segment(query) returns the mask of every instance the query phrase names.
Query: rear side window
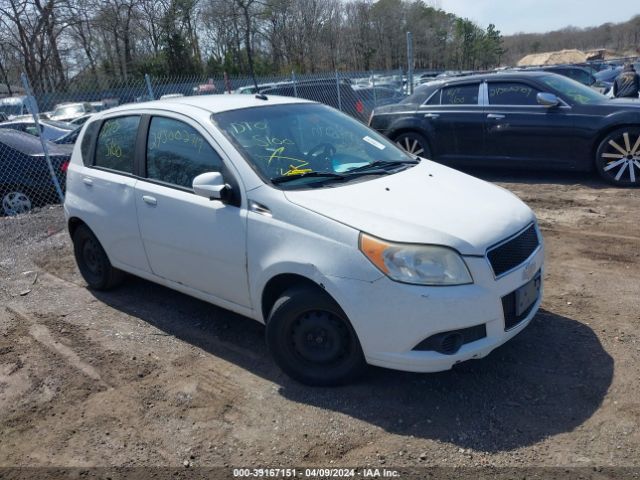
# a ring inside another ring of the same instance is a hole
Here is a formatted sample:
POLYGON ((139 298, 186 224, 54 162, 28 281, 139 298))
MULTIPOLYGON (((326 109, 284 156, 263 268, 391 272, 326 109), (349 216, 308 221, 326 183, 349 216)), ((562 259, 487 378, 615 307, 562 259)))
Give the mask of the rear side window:
POLYGON ((537 96, 538 90, 524 83, 506 82, 493 82, 488 85, 489 105, 508 105, 512 106, 525 105, 538 105, 537 100, 537 96))
POLYGON ((106 120, 102 125, 98 138, 96 146, 95 165, 101 167, 125 173, 133 173, 136 141, 137 133, 140 120, 140 116, 125 116, 106 120))
POLYGON ((177 120, 155 116, 151 121, 147 143, 147 178, 190 189, 194 178, 202 173, 221 170, 223 165, 220 157, 204 138, 192 127, 185 123, 177 120))
POLYGON ((95 138, 98 130, 99 122, 92 122, 87 125, 81 143, 81 150, 82 160, 85 165, 89 164, 89 158, 91 154, 91 147, 95 142, 95 138))
POLYGON ((479 84, 472 84, 470 85, 464 85, 447 87, 442 90, 441 105, 478 105, 478 98, 479 84))

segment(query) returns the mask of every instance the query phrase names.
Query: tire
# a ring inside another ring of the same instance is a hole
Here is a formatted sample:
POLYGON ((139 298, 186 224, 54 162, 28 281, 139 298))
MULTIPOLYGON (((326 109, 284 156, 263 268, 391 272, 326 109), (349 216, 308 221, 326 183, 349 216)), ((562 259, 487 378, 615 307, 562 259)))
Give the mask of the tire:
POLYGON ((336 386, 352 382, 366 370, 366 364, 362 350, 356 334, 342 309, 325 293, 320 290, 307 287, 296 287, 288 290, 276 301, 267 320, 266 331, 267 346, 276 363, 285 373, 298 382, 313 386, 336 386))
POLYGON ((33 208, 33 203, 31 199, 27 194, 19 190, 11 189, 2 194, 2 211, 5 216, 14 216, 20 214, 28 213, 33 208))
POLYGON ((79 225, 73 235, 74 253, 77 265, 84 279, 91 289, 98 290, 109 290, 121 284, 124 279, 124 273, 112 266, 104 250, 95 236, 87 226, 83 225, 79 225))
POLYGON ((411 154, 430 159, 431 157, 431 153, 427 139, 422 135, 416 132, 408 132, 402 134, 395 138, 396 145, 411 154))
POLYGON ((596 154, 595 162, 596 168, 600 176, 607 182, 620 187, 636 187, 640 186, 640 127, 624 127, 615 130, 608 134, 600 144, 596 154))

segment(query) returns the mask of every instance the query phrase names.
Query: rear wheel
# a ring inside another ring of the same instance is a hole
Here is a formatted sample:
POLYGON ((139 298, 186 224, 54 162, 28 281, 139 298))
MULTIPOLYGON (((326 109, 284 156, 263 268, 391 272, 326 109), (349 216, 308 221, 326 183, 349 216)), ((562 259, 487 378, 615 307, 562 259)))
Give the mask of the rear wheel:
POLYGON ((357 336, 341 308, 323 291, 304 287, 289 289, 277 300, 272 309, 267 322, 266 337, 268 347, 275 361, 281 369, 291 377, 304 384, 318 386, 332 386, 348 383, 362 374, 367 366, 357 336))
POLYGON ((21 191, 9 191, 2 196, 2 209, 5 216, 12 216, 29 212, 32 208, 32 202, 28 195, 21 191))
POLYGON ((431 153, 429 147, 428 142, 424 136, 416 132, 408 132, 400 135, 395 139, 396 145, 411 154, 425 158, 431 158, 431 153))
POLYGON ((625 187, 636 187, 640 186, 640 127, 625 127, 616 130, 607 135, 601 143, 596 154, 596 167, 598 172, 603 179, 613 185, 625 187))
POLYGON ((74 254, 78 267, 84 279, 91 288, 97 290, 109 290, 121 284, 124 279, 124 273, 112 266, 103 248, 100 244, 98 240, 88 227, 84 225, 80 225, 73 234, 74 254))

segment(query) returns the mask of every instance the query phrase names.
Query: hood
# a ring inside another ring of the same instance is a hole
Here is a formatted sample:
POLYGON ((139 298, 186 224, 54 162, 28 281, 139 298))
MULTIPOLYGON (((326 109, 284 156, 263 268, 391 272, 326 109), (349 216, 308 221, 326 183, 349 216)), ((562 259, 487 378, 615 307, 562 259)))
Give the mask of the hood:
POLYGON ((445 245, 454 248, 463 255, 484 255, 488 247, 516 233, 536 218, 530 208, 514 195, 506 190, 431 161, 424 160, 418 165, 399 173, 366 181, 330 188, 285 191, 286 198, 292 203, 377 237, 390 241, 409 243, 445 245))

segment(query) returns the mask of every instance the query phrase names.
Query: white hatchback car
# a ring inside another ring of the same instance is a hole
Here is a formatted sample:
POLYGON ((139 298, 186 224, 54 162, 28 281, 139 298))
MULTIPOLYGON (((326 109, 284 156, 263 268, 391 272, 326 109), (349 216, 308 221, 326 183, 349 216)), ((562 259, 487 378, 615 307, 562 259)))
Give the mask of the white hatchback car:
POLYGON ((442 371, 462 361, 483 357, 524 329, 540 306, 543 259, 542 238, 533 212, 511 192, 430 161, 412 157, 361 123, 329 107, 295 98, 237 95, 203 97, 186 97, 119 107, 94 115, 83 128, 68 167, 65 211, 79 269, 91 289, 107 289, 119 284, 125 271, 265 323, 268 348, 279 366, 292 377, 307 384, 330 385, 351 381, 368 364, 416 372, 442 371))

